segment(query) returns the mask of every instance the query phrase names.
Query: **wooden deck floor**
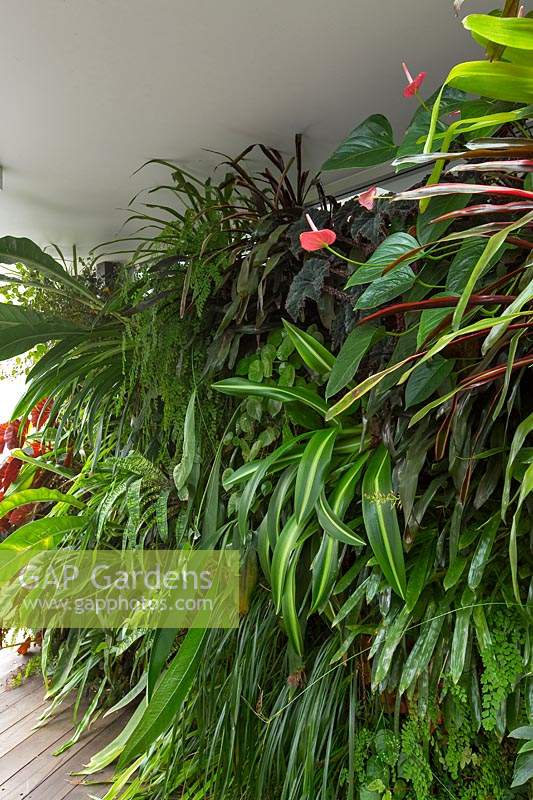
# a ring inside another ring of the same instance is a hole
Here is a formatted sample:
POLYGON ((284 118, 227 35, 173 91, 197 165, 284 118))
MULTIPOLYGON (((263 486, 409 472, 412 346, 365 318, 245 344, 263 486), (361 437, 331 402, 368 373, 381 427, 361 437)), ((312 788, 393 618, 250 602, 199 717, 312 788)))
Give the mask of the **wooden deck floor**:
POLYGON ((75 745, 58 756, 52 754, 71 737, 74 729, 71 708, 67 708, 45 726, 35 729, 39 717, 47 706, 43 699, 44 692, 41 679, 32 678, 19 687, 0 691, 0 800, 86 800, 90 795, 102 797, 108 789, 105 783, 111 773, 91 777, 87 780, 101 779, 101 784, 88 786, 80 784, 82 779, 70 774, 80 770, 89 761, 90 757, 114 738, 123 727, 128 713, 113 718, 99 719, 75 745))

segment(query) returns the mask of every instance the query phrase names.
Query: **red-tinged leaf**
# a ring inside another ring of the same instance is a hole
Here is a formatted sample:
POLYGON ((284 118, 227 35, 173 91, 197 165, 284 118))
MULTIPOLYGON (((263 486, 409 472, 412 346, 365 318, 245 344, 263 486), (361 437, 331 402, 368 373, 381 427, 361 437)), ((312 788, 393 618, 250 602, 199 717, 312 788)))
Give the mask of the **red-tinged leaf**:
POLYGON ((532 210, 533 204, 526 202, 513 202, 501 204, 482 204, 470 206, 443 214, 433 219, 431 223, 436 223, 457 218, 489 214, 498 214, 518 212, 532 210))
POLYGON ((529 159, 517 159, 515 160, 495 160, 493 161, 463 164, 456 164, 450 167, 445 171, 448 173, 454 173, 478 171, 484 173, 488 172, 517 173, 526 173, 533 172, 533 160, 529 159))
MULTIPOLYGON (((371 314, 358 321, 356 325, 362 325, 379 318, 414 311, 435 308, 455 307, 458 303, 459 297, 455 296, 437 297, 425 300, 394 304, 371 314)), ((479 305, 510 305, 516 298, 510 295, 472 295, 469 299, 468 305, 472 306, 479 305)))
POLYGON ((31 646, 31 638, 29 635, 21 644, 17 649, 17 653, 20 655, 26 655, 28 652, 31 646))
POLYGON ((500 186, 488 186, 481 184, 457 183, 440 183, 398 193, 391 198, 392 201, 415 200, 450 194, 491 194, 496 195, 521 197, 533 201, 533 192, 517 188, 500 186))

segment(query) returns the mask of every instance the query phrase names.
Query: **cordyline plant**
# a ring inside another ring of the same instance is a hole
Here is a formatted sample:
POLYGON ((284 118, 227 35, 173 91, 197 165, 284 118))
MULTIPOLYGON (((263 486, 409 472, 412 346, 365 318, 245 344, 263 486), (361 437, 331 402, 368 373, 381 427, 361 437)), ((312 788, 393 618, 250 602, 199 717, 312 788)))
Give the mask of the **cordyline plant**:
POLYGON ((420 103, 401 143, 395 144, 389 120, 377 113, 358 125, 324 165, 324 170, 367 168, 390 160, 400 170, 415 165, 428 168, 422 184, 396 195, 374 186, 341 207, 303 169, 299 137, 293 162, 263 147, 269 165, 258 177, 247 173, 244 153, 226 162, 229 172, 219 184, 200 182, 172 165, 172 190, 181 207, 146 203, 137 239, 118 245, 130 259, 112 287, 96 285, 89 272, 75 277, 28 240, 0 239, 1 261, 26 265, 5 279, 14 293, 21 283, 35 293, 0 307, 1 357, 8 358, 43 342, 55 343, 34 365, 15 415, 21 430, 37 405, 46 452, 15 451, 22 463, 61 479, 61 489, 12 487, 0 504, 0 511, 27 505, 32 490, 53 507, 45 519, 33 519, 9 534, 0 547, 237 547, 242 551, 241 624, 239 631, 46 631, 43 642, 43 666, 55 710, 72 690, 97 689, 71 743, 81 735, 104 703, 118 709, 135 700, 137 708, 119 737, 90 761, 88 775, 117 762, 116 780, 104 797, 151 798, 409 799, 526 797, 533 772, 533 695, 531 639, 533 468, 532 338, 533 314, 533 144, 528 123, 533 105, 533 22, 513 0, 497 15, 468 15, 462 22, 487 52, 487 59, 455 66, 436 95, 422 101, 424 71, 413 77, 404 64, 406 102, 420 103), (43 411, 48 396, 54 399, 50 419, 43 411))

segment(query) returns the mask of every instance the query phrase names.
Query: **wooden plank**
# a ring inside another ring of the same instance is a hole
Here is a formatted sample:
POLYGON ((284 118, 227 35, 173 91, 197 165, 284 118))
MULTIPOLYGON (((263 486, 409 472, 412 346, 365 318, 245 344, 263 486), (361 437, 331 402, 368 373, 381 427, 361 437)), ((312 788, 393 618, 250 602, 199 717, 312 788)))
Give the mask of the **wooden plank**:
MULTIPOLYGON (((65 735, 73 730, 75 726, 72 720, 72 702, 44 726, 35 730, 33 729, 38 720, 38 714, 34 713, 25 717, 19 725, 11 727, 0 736, 0 786, 48 748, 55 750, 65 735)), ((83 712, 80 708, 80 719, 83 712)))
MULTIPOLYGON (((71 773, 80 771, 88 762, 93 754, 97 752, 115 738, 123 728, 129 715, 127 713, 117 717, 112 721, 100 719, 82 740, 59 756, 53 756, 51 749, 46 750, 0 788, 0 797, 4 800, 61 800, 68 797, 70 800, 72 792, 81 792, 74 797, 88 798, 89 794, 95 794, 97 786, 82 786, 82 780, 98 780, 98 776, 72 776, 71 773)), ((108 770, 102 780, 109 779, 114 771, 108 770)))
POLYGON ((44 700, 44 689, 42 686, 40 691, 27 694, 22 696, 18 702, 0 713, 0 741, 3 734, 10 728, 15 725, 19 725, 25 717, 31 714, 35 717, 39 716, 46 710, 49 705, 49 701, 44 700))
POLYGON ((44 696, 45 690, 41 677, 33 677, 25 681, 21 686, 14 688, 8 688, 0 691, 0 714, 18 703, 25 697, 32 695, 37 695, 44 696))

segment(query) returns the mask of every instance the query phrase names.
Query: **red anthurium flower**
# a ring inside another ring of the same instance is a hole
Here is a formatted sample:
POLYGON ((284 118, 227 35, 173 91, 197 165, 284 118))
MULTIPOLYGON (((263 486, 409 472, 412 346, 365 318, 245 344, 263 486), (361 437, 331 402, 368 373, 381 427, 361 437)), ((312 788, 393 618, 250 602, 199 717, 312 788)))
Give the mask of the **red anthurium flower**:
POLYGON ((370 211, 373 209, 377 190, 377 186, 373 186, 368 189, 360 194, 358 196, 357 200, 359 204, 365 208, 370 211))
POLYGON ((403 94, 404 97, 408 97, 412 96, 416 94, 420 88, 427 74, 426 72, 420 72, 414 79, 412 76, 405 62, 402 62, 402 67, 404 71, 408 84, 404 87, 403 94))
POLYGON ((306 251, 310 252, 321 249, 334 243, 336 239, 336 233, 329 229, 317 229, 317 228, 309 215, 306 215, 307 219, 312 230, 304 232, 300 234, 300 243, 302 248, 306 251))

